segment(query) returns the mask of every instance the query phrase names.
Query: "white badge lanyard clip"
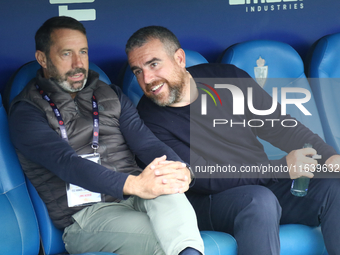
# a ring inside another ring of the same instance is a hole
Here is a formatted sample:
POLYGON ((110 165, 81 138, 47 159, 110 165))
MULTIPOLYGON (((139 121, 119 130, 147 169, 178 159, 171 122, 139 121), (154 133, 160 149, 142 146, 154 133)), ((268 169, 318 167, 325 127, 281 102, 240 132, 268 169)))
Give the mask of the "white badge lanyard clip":
MULTIPOLYGON (((66 185, 68 204, 69 207, 80 206, 93 203, 100 202, 104 202, 104 196, 99 193, 89 191, 81 187, 71 184, 67 183, 66 185)), ((93 94, 92 98, 93 118, 93 139, 91 147, 93 148, 94 152, 93 154, 79 155, 81 157, 94 162, 100 164, 100 155, 97 151, 99 147, 99 114, 97 101, 95 96, 93 94)), ((59 110, 52 100, 48 97, 46 93, 36 84, 35 86, 41 95, 43 99, 47 101, 51 106, 56 117, 60 128, 61 134, 62 139, 68 142, 68 138, 65 126, 61 115, 59 110)))

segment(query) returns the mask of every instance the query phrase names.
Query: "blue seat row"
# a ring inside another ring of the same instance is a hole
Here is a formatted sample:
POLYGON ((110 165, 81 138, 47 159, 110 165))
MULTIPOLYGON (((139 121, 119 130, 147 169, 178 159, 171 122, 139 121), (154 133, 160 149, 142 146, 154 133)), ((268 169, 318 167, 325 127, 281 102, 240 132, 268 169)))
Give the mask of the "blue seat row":
MULTIPOLYGON (((312 79, 308 82, 304 70, 303 62, 295 50, 288 45, 280 42, 259 40, 246 42, 231 46, 224 52, 220 62, 233 64, 245 70, 262 85, 265 90, 271 94, 273 87, 288 87, 303 88, 311 92, 311 99, 304 105, 313 116, 301 115, 301 110, 287 105, 287 112, 296 118, 323 138, 340 153, 339 124, 339 119, 336 111, 338 104, 336 97, 338 90, 336 77, 340 74, 340 62, 337 54, 340 50, 340 34, 335 34, 321 39, 314 48, 312 61, 308 64, 308 74, 312 79), (262 76, 257 76, 256 72, 262 72, 262 76)), ((60 254, 66 252, 61 237, 62 231, 55 228, 47 213, 46 207, 29 181, 25 179, 14 150, 8 137, 7 116, 0 99, 0 167, 0 202, 1 206, 0 215, 0 227, 5 230, 0 233, 0 250, 10 254, 39 254, 39 234, 41 237, 42 243, 46 254, 60 254)), ((296 224, 280 225, 281 254, 285 255, 306 254, 327 254, 320 229, 296 224)), ((237 247, 235 239, 230 235, 213 231, 201 231, 207 255, 224 254, 237 255, 237 247)), ((5 91, 4 105, 8 106, 11 101, 35 75, 36 71, 40 66, 35 60, 21 67, 5 91)), ((141 96, 142 91, 128 66, 124 78, 123 91, 136 106, 141 96)), ((186 62, 187 66, 209 62, 201 55, 195 51, 185 50, 187 58, 186 62)), ((273 146, 263 141, 266 152, 271 159, 282 157, 284 153, 273 146)), ((90 68, 100 73, 100 79, 110 84, 109 78, 94 64, 90 62, 90 68)), ((94 254, 106 254, 104 253, 90 253, 94 254)))

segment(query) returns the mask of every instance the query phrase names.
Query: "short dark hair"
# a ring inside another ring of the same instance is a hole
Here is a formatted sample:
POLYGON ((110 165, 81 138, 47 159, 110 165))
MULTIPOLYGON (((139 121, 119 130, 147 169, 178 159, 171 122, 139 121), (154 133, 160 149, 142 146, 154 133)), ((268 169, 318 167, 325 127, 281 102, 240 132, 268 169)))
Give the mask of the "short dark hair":
POLYGON ((53 42, 52 43, 51 36, 52 32, 58 29, 71 29, 79 31, 85 35, 86 37, 86 30, 82 23, 73 18, 64 16, 59 16, 57 17, 53 17, 44 22, 42 26, 38 29, 35 35, 36 50, 39 50, 43 52, 48 56, 49 54, 50 48, 53 42))
POLYGON ((137 47, 138 48, 142 46, 146 43, 153 39, 158 39, 162 42, 166 49, 168 54, 171 55, 175 53, 181 46, 178 39, 171 31, 164 27, 160 26, 149 26, 140 29, 133 34, 129 39, 127 42, 125 49, 126 54, 127 54, 132 50, 137 47))

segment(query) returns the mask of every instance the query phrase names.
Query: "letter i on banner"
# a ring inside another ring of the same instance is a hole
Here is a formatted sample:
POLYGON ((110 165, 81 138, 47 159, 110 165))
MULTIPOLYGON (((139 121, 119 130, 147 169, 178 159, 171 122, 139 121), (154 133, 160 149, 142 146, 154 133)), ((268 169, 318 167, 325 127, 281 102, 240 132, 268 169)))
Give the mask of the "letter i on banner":
MULTIPOLYGON (((59 16, 66 16, 74 18, 79 21, 91 21, 96 20, 96 10, 94 9, 80 9, 70 10, 68 9, 68 5, 60 5, 59 8, 59 16)), ((64 4, 83 3, 92 3, 96 0, 50 0, 50 4, 64 4)))

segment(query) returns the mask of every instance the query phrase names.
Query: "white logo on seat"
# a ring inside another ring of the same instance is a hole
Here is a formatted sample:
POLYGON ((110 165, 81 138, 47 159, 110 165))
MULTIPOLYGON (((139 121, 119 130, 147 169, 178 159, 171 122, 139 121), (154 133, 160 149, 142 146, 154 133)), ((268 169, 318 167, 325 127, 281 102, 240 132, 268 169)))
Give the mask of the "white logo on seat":
POLYGON ((266 81, 268 74, 268 66, 265 66, 265 60, 260 56, 258 60, 256 61, 257 67, 254 67, 254 72, 257 83, 263 88, 266 82, 266 81))

